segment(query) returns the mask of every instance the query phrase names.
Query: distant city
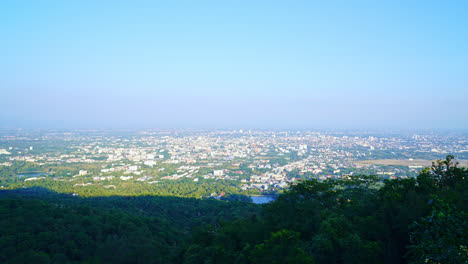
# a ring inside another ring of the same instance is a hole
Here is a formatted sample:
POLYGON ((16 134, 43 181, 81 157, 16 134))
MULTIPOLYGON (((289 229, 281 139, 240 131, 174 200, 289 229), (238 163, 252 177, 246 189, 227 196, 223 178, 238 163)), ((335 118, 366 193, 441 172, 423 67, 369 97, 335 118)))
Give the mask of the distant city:
MULTIPOLYGON (((423 133, 398 133, 346 131, 262 131, 238 129, 213 131, 189 130, 102 131, 2 130, 0 138, 0 172, 16 166, 14 173, 3 173, 1 188, 28 187, 36 185, 42 186, 50 181, 66 182, 68 192, 79 195, 86 186, 117 193, 132 183, 149 186, 181 183, 192 185, 213 182, 228 184, 230 192, 256 194, 272 194, 282 190, 298 180, 315 178, 321 180, 329 178, 346 178, 355 175, 376 175, 384 179, 415 177, 425 167, 430 166, 432 161, 443 158, 448 154, 454 154, 462 166, 467 166, 468 152, 468 136, 461 133, 441 133, 428 131, 423 133)), ((204 194, 217 198, 226 194, 221 186, 218 192, 204 194)), ((152 193, 150 186, 145 192, 152 193)), ((179 193, 184 197, 188 193, 179 193)))

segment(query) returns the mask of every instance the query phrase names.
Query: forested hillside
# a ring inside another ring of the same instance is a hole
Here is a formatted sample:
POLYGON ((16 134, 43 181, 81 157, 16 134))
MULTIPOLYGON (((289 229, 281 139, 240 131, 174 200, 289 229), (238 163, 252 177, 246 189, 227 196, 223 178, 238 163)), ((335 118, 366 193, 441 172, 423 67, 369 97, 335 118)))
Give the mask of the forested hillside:
POLYGON ((7 263, 77 263, 168 263, 175 262, 176 253, 184 246, 184 240, 195 227, 204 225, 217 226, 222 222, 251 216, 259 213, 260 206, 247 202, 229 202, 188 198, 150 196, 128 197, 105 197, 81 198, 49 191, 43 188, 27 188, 10 191, 0 191, 0 263, 7 263))
POLYGON ((452 156, 448 156, 446 160, 439 162, 432 167, 421 172, 417 179, 386 180, 382 189, 373 188, 377 177, 358 177, 347 180, 335 181, 306 181, 293 187, 290 191, 282 195, 273 203, 266 205, 262 210, 261 216, 228 223, 220 229, 207 229, 193 234, 189 245, 184 254, 184 263, 408 263, 468 263, 468 229, 467 222, 468 196, 468 169, 457 168, 452 156))
POLYGON ((304 181, 294 186, 275 201, 261 207, 252 203, 151 196, 79 198, 55 193, 39 188, 1 191, 0 199, 0 262, 5 263, 283 263, 466 263, 468 259, 468 233, 467 222, 468 196, 468 169, 457 167, 451 155, 446 159, 421 172, 417 178, 387 180, 382 184, 378 178, 373 176, 357 176, 342 180, 304 181))

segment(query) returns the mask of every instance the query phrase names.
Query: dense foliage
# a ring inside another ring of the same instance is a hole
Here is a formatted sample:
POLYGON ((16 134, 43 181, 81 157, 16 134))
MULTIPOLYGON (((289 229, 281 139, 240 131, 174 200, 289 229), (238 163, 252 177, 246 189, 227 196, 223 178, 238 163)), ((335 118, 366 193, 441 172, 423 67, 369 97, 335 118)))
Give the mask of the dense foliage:
POLYGON ((253 203, 228 202, 187 198, 147 196, 129 197, 105 197, 83 198, 51 192, 46 189, 37 187, 0 192, 0 259, 1 263, 120 263, 168 263, 175 262, 175 253, 182 247, 184 240, 192 229, 197 226, 208 225, 219 226, 222 221, 229 221, 257 214, 259 207, 253 203))
POLYGON ((175 245, 179 239, 176 229, 168 223, 157 218, 137 217, 117 211, 108 210, 102 211, 80 206, 69 208, 62 208, 56 205, 35 200, 2 199, 0 227, 2 232, 0 243, 2 250, 0 254, 0 260, 4 263, 62 263, 72 260, 77 261, 119 263, 160 263, 167 260, 170 252, 170 247, 175 245))
POLYGON ((372 176, 351 178, 347 180, 305 181, 293 187, 274 202, 265 206, 260 217, 254 217, 224 224, 221 229, 207 228, 194 233, 188 247, 184 253, 184 263, 408 263, 466 263, 468 259, 468 232, 466 211, 468 206, 468 169, 457 168, 452 156, 448 156, 446 160, 433 165, 432 170, 426 169, 415 179, 386 180, 382 188, 374 188, 377 178, 372 176))
MULTIPOLYGON (((379 178, 372 176, 351 177, 346 179, 321 181, 314 180, 304 181, 294 186, 275 201, 260 207, 251 203, 170 197, 146 196, 80 198, 65 194, 58 194, 42 188, 25 188, 0 192, 0 262, 5 263, 270 263, 466 263, 468 259, 468 230, 467 225, 468 189, 468 169, 458 168, 451 155, 446 160, 440 161, 431 168, 423 170, 417 178, 387 180, 382 184, 379 178)), ((242 200, 241 196, 231 200, 242 200)))

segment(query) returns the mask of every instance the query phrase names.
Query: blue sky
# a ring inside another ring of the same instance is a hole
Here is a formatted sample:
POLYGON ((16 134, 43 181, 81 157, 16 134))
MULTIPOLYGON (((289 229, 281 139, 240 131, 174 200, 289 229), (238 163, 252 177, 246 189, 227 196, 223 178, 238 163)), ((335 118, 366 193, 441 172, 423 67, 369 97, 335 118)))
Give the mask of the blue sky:
POLYGON ((0 126, 34 127, 153 128, 162 127, 257 128, 423 128, 468 129, 468 1, 372 1, 83 1, 18 1, 3 1, 0 5, 0 81, 1 97, 0 126))

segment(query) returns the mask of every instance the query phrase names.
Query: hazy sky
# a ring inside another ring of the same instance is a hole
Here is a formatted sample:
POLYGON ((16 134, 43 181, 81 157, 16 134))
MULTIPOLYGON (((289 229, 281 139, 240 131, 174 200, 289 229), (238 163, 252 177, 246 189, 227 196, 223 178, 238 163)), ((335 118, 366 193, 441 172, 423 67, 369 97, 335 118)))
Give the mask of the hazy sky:
POLYGON ((36 127, 143 127, 315 128, 468 128, 468 1, 221 1, 39 1, 12 0, 0 2, 0 126, 36 127))

